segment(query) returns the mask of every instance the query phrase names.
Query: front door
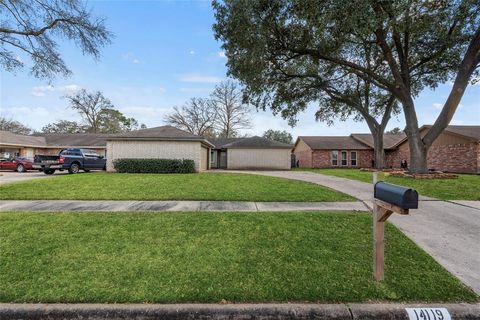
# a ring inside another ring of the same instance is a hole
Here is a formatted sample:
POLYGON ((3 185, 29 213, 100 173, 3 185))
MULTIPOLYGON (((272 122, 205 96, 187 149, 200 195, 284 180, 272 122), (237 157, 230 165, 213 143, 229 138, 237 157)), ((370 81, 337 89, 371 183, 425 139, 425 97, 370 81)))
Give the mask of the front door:
POLYGON ((225 150, 221 150, 219 154, 219 168, 222 169, 226 169, 227 167, 227 151, 225 150))

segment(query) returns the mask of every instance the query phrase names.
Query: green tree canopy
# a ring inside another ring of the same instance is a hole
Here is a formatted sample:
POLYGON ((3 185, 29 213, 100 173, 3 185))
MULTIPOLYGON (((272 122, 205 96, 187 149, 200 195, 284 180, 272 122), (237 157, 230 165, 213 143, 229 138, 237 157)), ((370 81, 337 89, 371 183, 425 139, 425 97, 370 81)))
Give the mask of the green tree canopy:
POLYGON ((41 131, 44 133, 82 133, 86 132, 88 128, 87 127, 82 125, 75 121, 63 120, 59 120, 59 121, 45 125, 42 129, 41 131))
MULTIPOLYGON (((360 112, 358 108, 352 108, 351 100, 365 89, 374 94, 381 101, 396 100, 401 104, 407 124, 405 131, 409 139, 411 155, 411 170, 419 172, 426 171, 426 153, 430 145, 451 120, 466 87, 475 75, 480 59, 480 42, 479 3, 475 1, 449 1, 405 0, 380 2, 374 0, 360 1, 331 1, 295 0, 273 1, 226 0, 214 2, 216 21, 214 27, 216 38, 222 41, 228 61, 229 74, 240 80, 246 89, 247 98, 258 105, 272 108, 286 118, 293 118, 315 100, 329 112, 321 112, 320 116, 330 119, 334 116, 341 117, 350 115, 338 108, 339 104, 360 112), (420 136, 414 99, 424 88, 436 88, 439 84, 454 80, 453 87, 435 124, 424 138, 420 136)), ((361 102, 369 108, 381 105, 382 121, 378 121, 380 128, 394 107, 388 108, 385 103, 371 103, 371 94, 362 94, 361 102)))
POLYGON ((31 74, 35 77, 52 79, 59 74, 67 77, 71 72, 60 55, 58 40, 71 40, 79 47, 83 54, 87 54, 99 59, 101 48, 110 43, 112 35, 106 28, 104 18, 94 16, 84 0, 6 0, 0 2, 0 64, 6 71, 15 71, 29 65, 31 74), (25 58, 30 59, 32 63, 25 63, 25 58))
POLYGON ((6 131, 14 133, 19 134, 27 135, 32 133, 32 129, 18 121, 12 119, 8 119, 4 117, 0 117, 0 131, 6 131))
POLYGON ((293 142, 293 138, 291 134, 288 131, 284 130, 276 130, 270 129, 266 131, 265 131, 263 135, 265 138, 276 141, 285 143, 290 144, 293 142))

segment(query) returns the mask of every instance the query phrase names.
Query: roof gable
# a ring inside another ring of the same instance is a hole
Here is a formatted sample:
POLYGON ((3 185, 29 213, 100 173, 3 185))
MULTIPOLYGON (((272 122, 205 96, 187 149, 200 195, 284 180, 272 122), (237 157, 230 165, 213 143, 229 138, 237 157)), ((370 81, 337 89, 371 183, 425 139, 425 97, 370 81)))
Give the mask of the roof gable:
MULTIPOLYGON (((471 141, 480 142, 480 126, 472 125, 450 125, 446 127, 443 133, 451 134, 463 137, 471 141)), ((426 131, 430 129, 433 125, 424 125, 418 129, 421 131, 426 131)), ((407 142, 408 138, 406 136, 395 146, 397 147, 407 142)))
POLYGON ((114 135, 111 138, 163 138, 170 139, 174 138, 189 139, 194 139, 203 140, 204 138, 200 136, 192 134, 188 132, 169 125, 165 126, 162 126, 144 129, 136 130, 120 134, 114 135))
MULTIPOLYGON (((471 140, 480 141, 480 126, 472 125, 450 125, 444 130, 447 132, 451 133, 471 139, 471 140)), ((433 126, 429 125, 425 125, 421 127, 423 128, 429 129, 433 126)))
MULTIPOLYGON (((398 134, 386 133, 383 136, 384 149, 394 149, 400 141, 401 142, 406 136, 404 132, 398 134)), ((374 142, 373 135, 369 133, 363 133, 359 134, 353 133, 355 134, 351 134, 351 137, 367 145, 372 148, 374 148, 374 142)))

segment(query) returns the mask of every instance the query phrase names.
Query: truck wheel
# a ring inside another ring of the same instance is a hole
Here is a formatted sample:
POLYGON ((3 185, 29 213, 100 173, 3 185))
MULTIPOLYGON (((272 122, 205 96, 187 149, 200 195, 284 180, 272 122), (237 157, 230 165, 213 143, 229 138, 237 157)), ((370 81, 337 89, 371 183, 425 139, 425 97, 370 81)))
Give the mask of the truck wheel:
POLYGON ((47 169, 43 171, 45 173, 43 174, 50 175, 54 174, 55 170, 56 169, 47 169))
POLYGON ((79 164, 75 163, 73 163, 68 170, 70 174, 75 174, 79 172, 80 171, 80 167, 79 164))
POLYGON ((24 165, 22 164, 18 164, 16 168, 16 171, 20 173, 24 172, 26 171, 24 165))

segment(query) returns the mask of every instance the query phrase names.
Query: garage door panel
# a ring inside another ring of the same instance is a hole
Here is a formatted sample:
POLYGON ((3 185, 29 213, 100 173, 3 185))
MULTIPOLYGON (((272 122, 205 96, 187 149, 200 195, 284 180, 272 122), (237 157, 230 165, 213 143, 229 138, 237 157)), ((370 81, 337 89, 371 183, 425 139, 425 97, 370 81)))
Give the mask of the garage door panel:
POLYGON ((291 153, 289 149, 229 149, 227 157, 228 167, 230 169, 266 169, 285 170, 290 169, 290 161, 291 153))

